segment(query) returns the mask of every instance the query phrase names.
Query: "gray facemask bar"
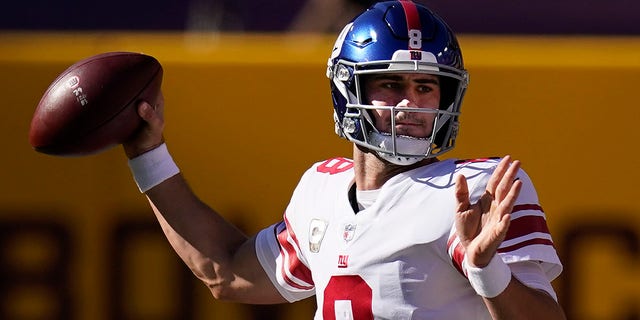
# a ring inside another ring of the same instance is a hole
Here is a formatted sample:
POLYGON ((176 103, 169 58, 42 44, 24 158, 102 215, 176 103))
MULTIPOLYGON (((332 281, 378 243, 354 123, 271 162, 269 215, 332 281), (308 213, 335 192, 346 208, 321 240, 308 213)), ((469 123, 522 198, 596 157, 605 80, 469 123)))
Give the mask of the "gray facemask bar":
POLYGON ((354 109, 358 112, 345 112, 342 128, 349 127, 350 119, 360 119, 362 134, 364 141, 357 140, 350 135, 354 132, 347 130, 343 132, 349 140, 357 144, 372 150, 400 157, 435 157, 455 147, 455 140, 451 140, 457 133, 458 127, 457 122, 452 121, 449 125, 442 144, 438 149, 434 142, 436 136, 446 122, 460 115, 460 111, 454 111, 460 104, 468 83, 468 76, 467 71, 436 63, 421 61, 407 61, 391 60, 357 63, 341 60, 336 65, 334 76, 338 77, 342 81, 348 80, 348 76, 354 76, 357 103, 351 103, 353 96, 349 91, 349 102, 345 105, 349 109, 354 109), (442 76, 457 80, 457 86, 455 96, 452 102, 446 110, 436 109, 423 109, 389 106, 382 107, 362 104, 362 93, 360 83, 360 75, 392 73, 421 73, 442 76), (372 144, 369 135, 366 131, 368 127, 378 133, 367 110, 390 110, 394 116, 397 112, 405 111, 409 112, 436 113, 431 134, 427 139, 430 146, 425 154, 406 154, 398 153, 396 141, 397 137, 395 126, 395 116, 391 117, 391 124, 392 150, 381 148, 372 144), (354 75, 347 74, 345 66, 352 66, 354 75))

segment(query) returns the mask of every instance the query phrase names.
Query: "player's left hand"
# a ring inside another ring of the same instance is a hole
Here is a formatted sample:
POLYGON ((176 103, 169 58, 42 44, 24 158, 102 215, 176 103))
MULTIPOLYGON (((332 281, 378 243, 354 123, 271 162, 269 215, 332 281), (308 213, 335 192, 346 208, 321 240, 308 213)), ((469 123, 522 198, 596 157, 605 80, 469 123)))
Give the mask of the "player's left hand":
POLYGON ((519 161, 512 161, 510 156, 505 156, 498 165, 487 183, 486 190, 477 203, 471 204, 469 198, 469 193, 466 178, 462 175, 456 176, 456 190, 457 210, 455 220, 457 235, 465 248, 469 266, 485 267, 496 253, 498 248, 504 239, 509 227, 512 210, 523 183, 515 178, 521 166, 519 161))

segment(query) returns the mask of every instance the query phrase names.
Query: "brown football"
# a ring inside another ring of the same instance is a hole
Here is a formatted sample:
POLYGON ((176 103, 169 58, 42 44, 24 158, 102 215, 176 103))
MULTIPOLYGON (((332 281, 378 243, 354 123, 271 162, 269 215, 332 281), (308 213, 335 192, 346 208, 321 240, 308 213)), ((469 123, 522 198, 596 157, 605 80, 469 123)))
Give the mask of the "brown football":
POLYGON ((43 95, 32 117, 29 134, 29 141, 36 151, 47 154, 59 156, 81 156, 99 153, 124 142, 141 125, 142 120, 137 113, 137 105, 142 99, 153 105, 157 102, 161 88, 163 73, 162 65, 153 57, 145 54, 130 52, 108 52, 86 58, 70 66, 55 79, 43 95))

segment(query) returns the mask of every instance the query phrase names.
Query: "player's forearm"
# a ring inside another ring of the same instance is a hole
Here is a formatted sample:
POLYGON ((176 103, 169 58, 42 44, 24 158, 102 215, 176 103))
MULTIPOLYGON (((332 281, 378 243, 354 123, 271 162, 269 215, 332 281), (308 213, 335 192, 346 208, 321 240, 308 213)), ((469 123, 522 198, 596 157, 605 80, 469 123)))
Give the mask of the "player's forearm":
POLYGON ((505 290, 500 294, 493 298, 483 298, 494 320, 509 319, 520 319, 524 320, 531 319, 560 320, 565 320, 566 318, 562 309, 558 303, 550 296, 546 292, 528 287, 523 284, 515 278, 512 277, 511 281, 505 290))
POLYGON ((200 279, 209 287, 217 298, 225 298, 223 293, 236 286, 236 276, 237 270, 233 270, 233 259, 237 258, 236 253, 248 239, 244 234, 196 197, 185 182, 182 176, 178 174, 146 192, 148 198, 165 235, 176 252, 194 273, 200 279))

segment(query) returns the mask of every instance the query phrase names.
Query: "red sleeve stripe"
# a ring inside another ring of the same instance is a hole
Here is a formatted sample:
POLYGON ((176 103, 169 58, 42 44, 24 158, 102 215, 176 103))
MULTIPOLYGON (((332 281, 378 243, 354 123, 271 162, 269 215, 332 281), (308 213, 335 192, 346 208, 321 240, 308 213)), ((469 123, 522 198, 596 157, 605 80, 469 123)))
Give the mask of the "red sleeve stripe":
POLYGON ((532 245, 546 245, 553 246, 553 242, 549 239, 539 238, 534 238, 528 240, 516 243, 516 244, 504 247, 500 247, 497 252, 504 253, 515 251, 524 247, 532 245))
POLYGON ((462 267, 462 263, 464 259, 465 253, 465 248, 461 244, 457 236, 454 233, 449 239, 447 245, 448 251, 450 256, 452 260, 453 265, 462 275, 466 275, 465 274, 462 267))
POLYGON ((281 273, 282 277, 287 284, 294 288, 302 290, 309 290, 313 289, 313 282, 309 268, 301 261, 295 248, 298 244, 296 237, 288 222, 285 217, 286 228, 282 228, 282 230, 278 232, 277 237, 280 247, 280 253, 283 262, 281 265, 281 273))
POLYGON ((510 222, 510 225, 505 238, 505 241, 525 236, 529 234, 536 233, 550 234, 545 218, 543 216, 533 215, 526 215, 518 218, 514 219, 510 222))
POLYGON ((514 205, 513 211, 511 212, 514 212, 526 210, 534 210, 544 212, 544 211, 540 205, 536 204, 520 204, 518 205, 514 205))
POLYGON ((554 246, 546 221, 542 207, 537 204, 521 204, 514 206, 512 213, 512 220, 502 245, 497 251, 502 253, 514 251, 530 245, 538 244, 554 246), (533 211, 531 212, 524 212, 526 211, 533 211))

